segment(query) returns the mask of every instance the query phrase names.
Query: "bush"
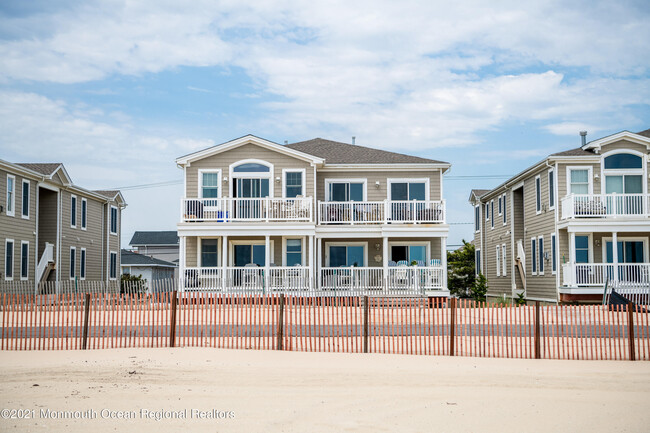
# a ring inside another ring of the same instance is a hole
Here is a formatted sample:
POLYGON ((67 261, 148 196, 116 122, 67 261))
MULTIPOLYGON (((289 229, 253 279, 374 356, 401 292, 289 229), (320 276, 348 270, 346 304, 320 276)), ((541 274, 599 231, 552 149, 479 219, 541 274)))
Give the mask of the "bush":
POLYGON ((474 284, 471 289, 471 296, 474 300, 479 301, 485 301, 488 287, 487 284, 487 279, 481 272, 476 279, 474 284))
POLYGON ((120 294, 132 294, 145 293, 147 290, 146 284, 147 280, 142 277, 142 275, 137 276, 129 274, 122 274, 120 282, 120 294))
POLYGON ((463 240, 463 246, 455 251, 451 251, 447 253, 448 271, 448 287, 451 294, 463 298, 472 297, 472 289, 475 283, 475 246, 463 240))

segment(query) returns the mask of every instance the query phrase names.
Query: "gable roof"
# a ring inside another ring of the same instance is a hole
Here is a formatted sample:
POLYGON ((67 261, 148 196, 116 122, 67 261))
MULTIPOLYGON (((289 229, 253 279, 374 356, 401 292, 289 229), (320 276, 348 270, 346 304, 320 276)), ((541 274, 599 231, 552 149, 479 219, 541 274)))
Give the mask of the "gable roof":
POLYGON ((646 129, 648 130, 641 131, 636 134, 641 136, 648 137, 650 138, 650 129, 646 129))
POLYGON ((317 164, 322 164, 323 160, 319 157, 296 150, 290 148, 268 140, 249 134, 248 135, 192 153, 180 157, 176 159, 176 164, 181 165, 191 164, 192 161, 199 160, 247 144, 253 144, 288 155, 317 164))
POLYGON ((145 267, 149 266, 154 267, 176 267, 176 264, 137 253, 128 250, 122 249, 120 257, 121 262, 121 266, 138 266, 145 267))
POLYGON ((136 231, 133 236, 129 244, 132 246, 141 245, 179 245, 179 239, 176 231, 136 231))
POLYGON ((595 156, 594 152, 587 150, 583 149, 580 147, 578 148, 572 149, 555 153, 550 155, 551 156, 595 156))
POLYGON ((61 163, 17 163, 17 165, 27 168, 43 175, 50 176, 56 172, 58 168, 63 164, 61 163))
POLYGON ((586 150, 592 149, 596 152, 599 152, 604 145, 610 144, 624 139, 636 143, 644 145, 650 150, 650 134, 647 134, 649 130, 644 131, 640 134, 634 133, 625 130, 587 143, 581 147, 586 150))
POLYGON ((310 140, 288 144, 284 146, 286 147, 323 158, 327 164, 392 164, 396 163, 415 164, 447 164, 446 162, 414 156, 362 146, 328 140, 320 138, 315 138, 310 140))
POLYGON ((470 192, 469 200, 470 202, 473 201, 473 198, 480 199, 481 196, 487 193, 492 190, 486 189, 472 189, 470 192))

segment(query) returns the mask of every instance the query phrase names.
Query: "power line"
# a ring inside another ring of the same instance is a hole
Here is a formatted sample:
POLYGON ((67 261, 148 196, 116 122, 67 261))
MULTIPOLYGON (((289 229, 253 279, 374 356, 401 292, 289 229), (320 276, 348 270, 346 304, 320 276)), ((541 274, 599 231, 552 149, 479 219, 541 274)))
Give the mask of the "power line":
POLYGON ((448 180, 453 180, 474 179, 506 179, 512 177, 512 175, 460 175, 458 176, 447 176, 443 179, 448 180))
POLYGON ((146 189, 151 188, 161 187, 174 185, 183 183, 183 180, 171 180, 167 181, 159 182, 147 184, 133 185, 116 187, 108 189, 118 189, 123 191, 128 190, 146 189))

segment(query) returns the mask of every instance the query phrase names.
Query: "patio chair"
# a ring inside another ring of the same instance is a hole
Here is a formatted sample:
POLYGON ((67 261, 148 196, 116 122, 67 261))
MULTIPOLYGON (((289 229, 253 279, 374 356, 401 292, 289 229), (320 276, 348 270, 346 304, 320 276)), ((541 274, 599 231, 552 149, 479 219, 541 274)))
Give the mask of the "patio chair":
POLYGON ((409 265, 408 261, 404 260, 401 260, 397 262, 397 266, 407 266, 409 265))
POLYGON ((391 260, 388 262, 388 266, 390 267, 394 267, 398 265, 397 264, 395 261, 391 260))

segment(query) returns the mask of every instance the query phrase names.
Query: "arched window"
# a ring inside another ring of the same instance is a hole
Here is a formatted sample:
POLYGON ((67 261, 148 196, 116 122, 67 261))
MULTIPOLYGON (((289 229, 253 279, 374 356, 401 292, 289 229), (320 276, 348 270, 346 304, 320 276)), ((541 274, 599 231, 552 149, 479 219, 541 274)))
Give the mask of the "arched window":
POLYGON ((258 163, 244 163, 234 167, 233 172, 238 173, 248 173, 252 172, 261 173, 266 173, 270 172, 270 168, 268 166, 258 163))
POLYGON ((605 157, 605 169, 642 169, 642 158, 636 155, 627 153, 618 153, 613 155, 605 157))

